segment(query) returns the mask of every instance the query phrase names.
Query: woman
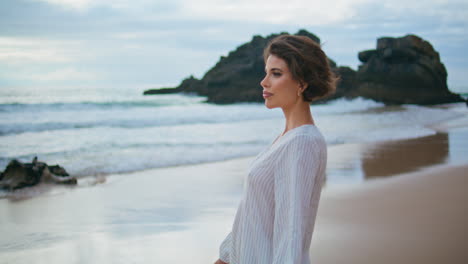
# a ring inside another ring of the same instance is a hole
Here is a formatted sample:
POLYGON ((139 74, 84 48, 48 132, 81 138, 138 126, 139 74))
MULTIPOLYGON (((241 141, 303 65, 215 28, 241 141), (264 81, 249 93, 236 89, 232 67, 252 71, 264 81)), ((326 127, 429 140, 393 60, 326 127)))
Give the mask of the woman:
POLYGON ((220 257, 215 264, 267 264, 310 264, 309 251, 322 185, 325 175, 327 152, 325 140, 316 126, 310 110, 310 102, 328 94, 335 89, 336 78, 330 69, 327 57, 316 42, 304 36, 280 35, 271 41, 264 51, 266 76, 261 82, 266 107, 270 109, 280 107, 286 119, 286 128, 269 147, 259 154, 251 164, 246 183, 244 196, 239 205, 232 229, 220 246, 220 257))

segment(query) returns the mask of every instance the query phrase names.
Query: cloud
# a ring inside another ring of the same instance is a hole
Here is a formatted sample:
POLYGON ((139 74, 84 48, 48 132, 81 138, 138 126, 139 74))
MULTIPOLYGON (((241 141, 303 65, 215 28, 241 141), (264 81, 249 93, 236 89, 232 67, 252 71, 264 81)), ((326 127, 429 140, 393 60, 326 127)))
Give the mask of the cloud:
POLYGON ((96 1, 90 0, 35 0, 38 1, 46 2, 53 5, 58 5, 63 7, 81 11, 88 9, 96 5, 96 1))
POLYGON ((333 1, 311 0, 307 1, 303 0, 290 0, 286 2, 277 0, 264 1, 254 0, 242 0, 233 2, 228 0, 203 0, 199 1, 188 1, 180 7, 182 15, 190 17, 209 19, 246 21, 276 24, 315 25, 323 25, 333 23, 338 23, 348 19, 356 14, 355 6, 366 2, 369 0, 339 0, 333 1))
POLYGON ((41 69, 25 69, 17 70, 10 72, 0 72, 0 79, 7 81, 15 80, 19 83, 23 84, 40 83, 46 83, 50 84, 57 83, 59 84, 66 83, 66 84, 83 82, 96 81, 101 80, 102 76, 95 73, 76 69, 71 66, 67 68, 51 69, 53 68, 41 69))
POLYGON ((76 60, 78 54, 77 49, 78 51, 81 43, 77 41, 57 40, 41 38, 21 37, 0 37, 0 59, 3 64, 11 64, 15 65, 33 63, 61 63, 70 62, 76 60))
POLYGON ((196 1, 180 0, 174 0, 169 3, 164 3, 160 1, 141 0, 137 1, 117 0, 110 1, 106 0, 36 0, 34 1, 44 2, 56 6, 60 6, 66 9, 84 12, 101 7, 122 11, 122 13, 126 13, 139 14, 141 19, 156 20, 178 18, 197 20, 211 20, 232 21, 253 22, 275 24, 289 24, 320 25, 343 22, 357 14, 359 5, 369 2, 371 0, 337 0, 333 1, 313 0, 290 0, 286 2, 278 0, 261 1, 259 0, 200 0, 196 1))
POLYGON ((124 10, 127 12, 143 11, 148 9, 149 7, 162 6, 172 6, 172 3, 163 3, 166 1, 142 0, 136 0, 132 1, 126 0, 33 0, 39 2, 43 2, 47 3, 51 5, 59 6, 65 9, 71 10, 79 12, 85 12, 94 8, 106 7, 117 10, 124 10))
POLYGON ((73 68, 66 68, 64 69, 60 69, 42 74, 33 74, 28 76, 29 79, 36 81, 88 81, 97 80, 98 76, 93 73, 82 71, 77 70, 73 68))
POLYGON ((168 2, 145 0, 137 0, 133 1, 123 0, 34 0, 82 12, 101 7, 118 10, 123 14, 138 14, 140 19, 154 20, 175 19, 180 18, 196 20, 206 20, 231 21, 265 23, 279 25, 301 25, 306 26, 340 24, 344 25, 349 22, 364 20, 369 17, 375 22, 376 18, 382 21, 388 20, 392 21, 409 20, 413 17, 431 17, 441 21, 468 21, 466 14, 468 3, 464 0, 424 0, 418 1, 396 0, 336 0, 332 1, 314 0, 289 0, 285 2, 281 0, 200 0, 196 1, 182 0, 175 0, 168 2))
POLYGON ((468 18, 465 14, 468 8, 467 0, 425 0, 409 2, 405 0, 338 0, 334 1, 312 0, 265 1, 255 0, 200 0, 196 1, 180 0, 165 1, 151 0, 18 0, 0 2, 0 72, 12 82, 20 82, 29 75, 39 80, 56 80, 68 75, 90 80, 93 76, 79 70, 104 73, 106 77, 98 84, 115 83, 178 83, 181 78, 193 74, 198 77, 215 64, 218 58, 251 39, 253 35, 267 35, 284 31, 294 33, 303 28, 320 37, 329 56, 341 65, 358 66, 357 52, 374 48, 376 39, 381 36, 402 36, 409 33, 418 35, 431 42, 439 52, 453 80, 462 83, 466 76, 454 68, 465 69, 467 58, 463 53, 468 42, 468 18), (5 73, 28 72, 15 80, 5 73), (463 62, 457 62, 454 58, 462 58, 463 62))

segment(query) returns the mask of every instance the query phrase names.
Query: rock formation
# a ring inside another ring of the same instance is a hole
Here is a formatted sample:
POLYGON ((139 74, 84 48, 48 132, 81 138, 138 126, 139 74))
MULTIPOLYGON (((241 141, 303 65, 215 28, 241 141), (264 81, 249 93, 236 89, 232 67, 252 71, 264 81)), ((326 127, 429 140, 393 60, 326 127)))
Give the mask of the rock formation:
POLYGON ((65 184, 77 184, 77 179, 69 175, 64 168, 58 165, 50 166, 43 162, 38 161, 36 156, 31 163, 23 163, 15 159, 9 162, 4 172, 0 173, 0 189, 13 190, 36 185, 41 182, 51 182, 65 184))
MULTIPOLYGON (((256 36, 249 42, 240 46, 235 50, 229 53, 227 57, 222 56, 216 65, 212 68, 199 80, 191 76, 183 81, 177 88, 165 88, 145 91, 144 94, 155 94, 176 93, 180 92, 187 93, 194 93, 203 96, 207 96, 207 102, 222 104, 240 102, 263 102, 261 82, 265 74, 264 70, 263 51, 270 40, 279 35, 284 33, 270 35, 266 37, 256 36)), ((352 85, 347 81, 351 78, 345 78, 339 84, 337 90, 337 94, 343 94, 342 90, 351 89, 352 85)), ((337 68, 334 62, 330 60, 334 70, 337 74, 345 73, 348 77, 352 69, 345 67, 341 67, 337 68)), ((320 39, 315 35, 304 30, 300 30, 295 34, 308 37, 320 44, 320 39)))
POLYGON ((400 38, 395 38, 385 37, 377 39, 377 49, 360 52, 358 56, 363 65, 359 66, 357 74, 357 87, 356 94, 371 99, 384 102, 388 104, 435 104, 465 101, 460 96, 452 93, 448 90, 447 83, 447 73, 445 67, 441 62, 439 56, 430 43, 414 35, 408 35, 400 38))
MULTIPOLYGON (((364 51, 359 53, 359 59, 363 64, 357 72, 348 67, 338 66, 333 60, 329 59, 332 69, 340 78, 335 94, 321 100, 317 103, 343 97, 352 98, 360 96, 389 104, 434 104, 466 101, 461 97, 449 91, 447 85, 447 73, 445 67, 440 61, 439 55, 428 42, 414 35, 410 35, 400 38, 378 38, 377 49, 364 51)), ((222 56, 216 65, 207 72, 200 81, 192 76, 186 79, 176 88, 153 89, 145 91, 144 94, 184 93, 195 94, 207 97, 207 102, 222 104, 241 102, 263 102, 260 83, 264 75, 263 51, 268 42, 280 34, 274 34, 266 37, 256 36, 249 42, 240 46, 226 57, 222 56)), ((296 35, 307 36, 320 44, 320 39, 315 35, 304 30, 300 30, 296 35)))

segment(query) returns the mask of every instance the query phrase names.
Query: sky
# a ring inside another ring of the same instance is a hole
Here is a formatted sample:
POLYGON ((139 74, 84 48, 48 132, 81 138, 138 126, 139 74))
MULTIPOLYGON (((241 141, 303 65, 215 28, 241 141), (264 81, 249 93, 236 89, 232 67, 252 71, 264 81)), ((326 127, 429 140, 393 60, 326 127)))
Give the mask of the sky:
POLYGON ((400 37, 409 34, 415 34, 430 42, 439 53, 447 69, 449 89, 455 92, 468 92, 468 0, 421 0, 417 1, 399 0, 290 0, 286 1, 234 0, 175 0, 169 1, 144 0, 0 0, 0 87, 57 87, 65 89, 76 87, 95 89, 104 88, 143 89, 176 86, 183 79, 191 75, 201 78, 218 60, 240 45, 251 40, 254 35, 266 36, 275 33, 284 32, 295 33, 302 28, 315 34, 321 39, 325 53, 338 64, 356 69, 360 63, 357 57, 358 52, 375 48, 377 38, 385 36, 400 37))

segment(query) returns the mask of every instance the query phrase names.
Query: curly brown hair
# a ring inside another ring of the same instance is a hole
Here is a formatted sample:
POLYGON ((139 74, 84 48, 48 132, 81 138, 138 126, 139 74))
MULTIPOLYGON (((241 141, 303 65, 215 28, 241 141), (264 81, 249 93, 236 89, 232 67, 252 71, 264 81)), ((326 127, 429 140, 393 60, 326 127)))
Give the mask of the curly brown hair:
POLYGON ((307 86, 302 95, 304 101, 311 102, 331 94, 335 91, 338 78, 331 70, 328 59, 318 43, 311 39, 305 36, 300 36, 284 34, 274 38, 270 42, 264 50, 263 56, 265 63, 269 55, 274 55, 284 60, 288 66, 293 78, 297 81, 306 84, 307 86))

